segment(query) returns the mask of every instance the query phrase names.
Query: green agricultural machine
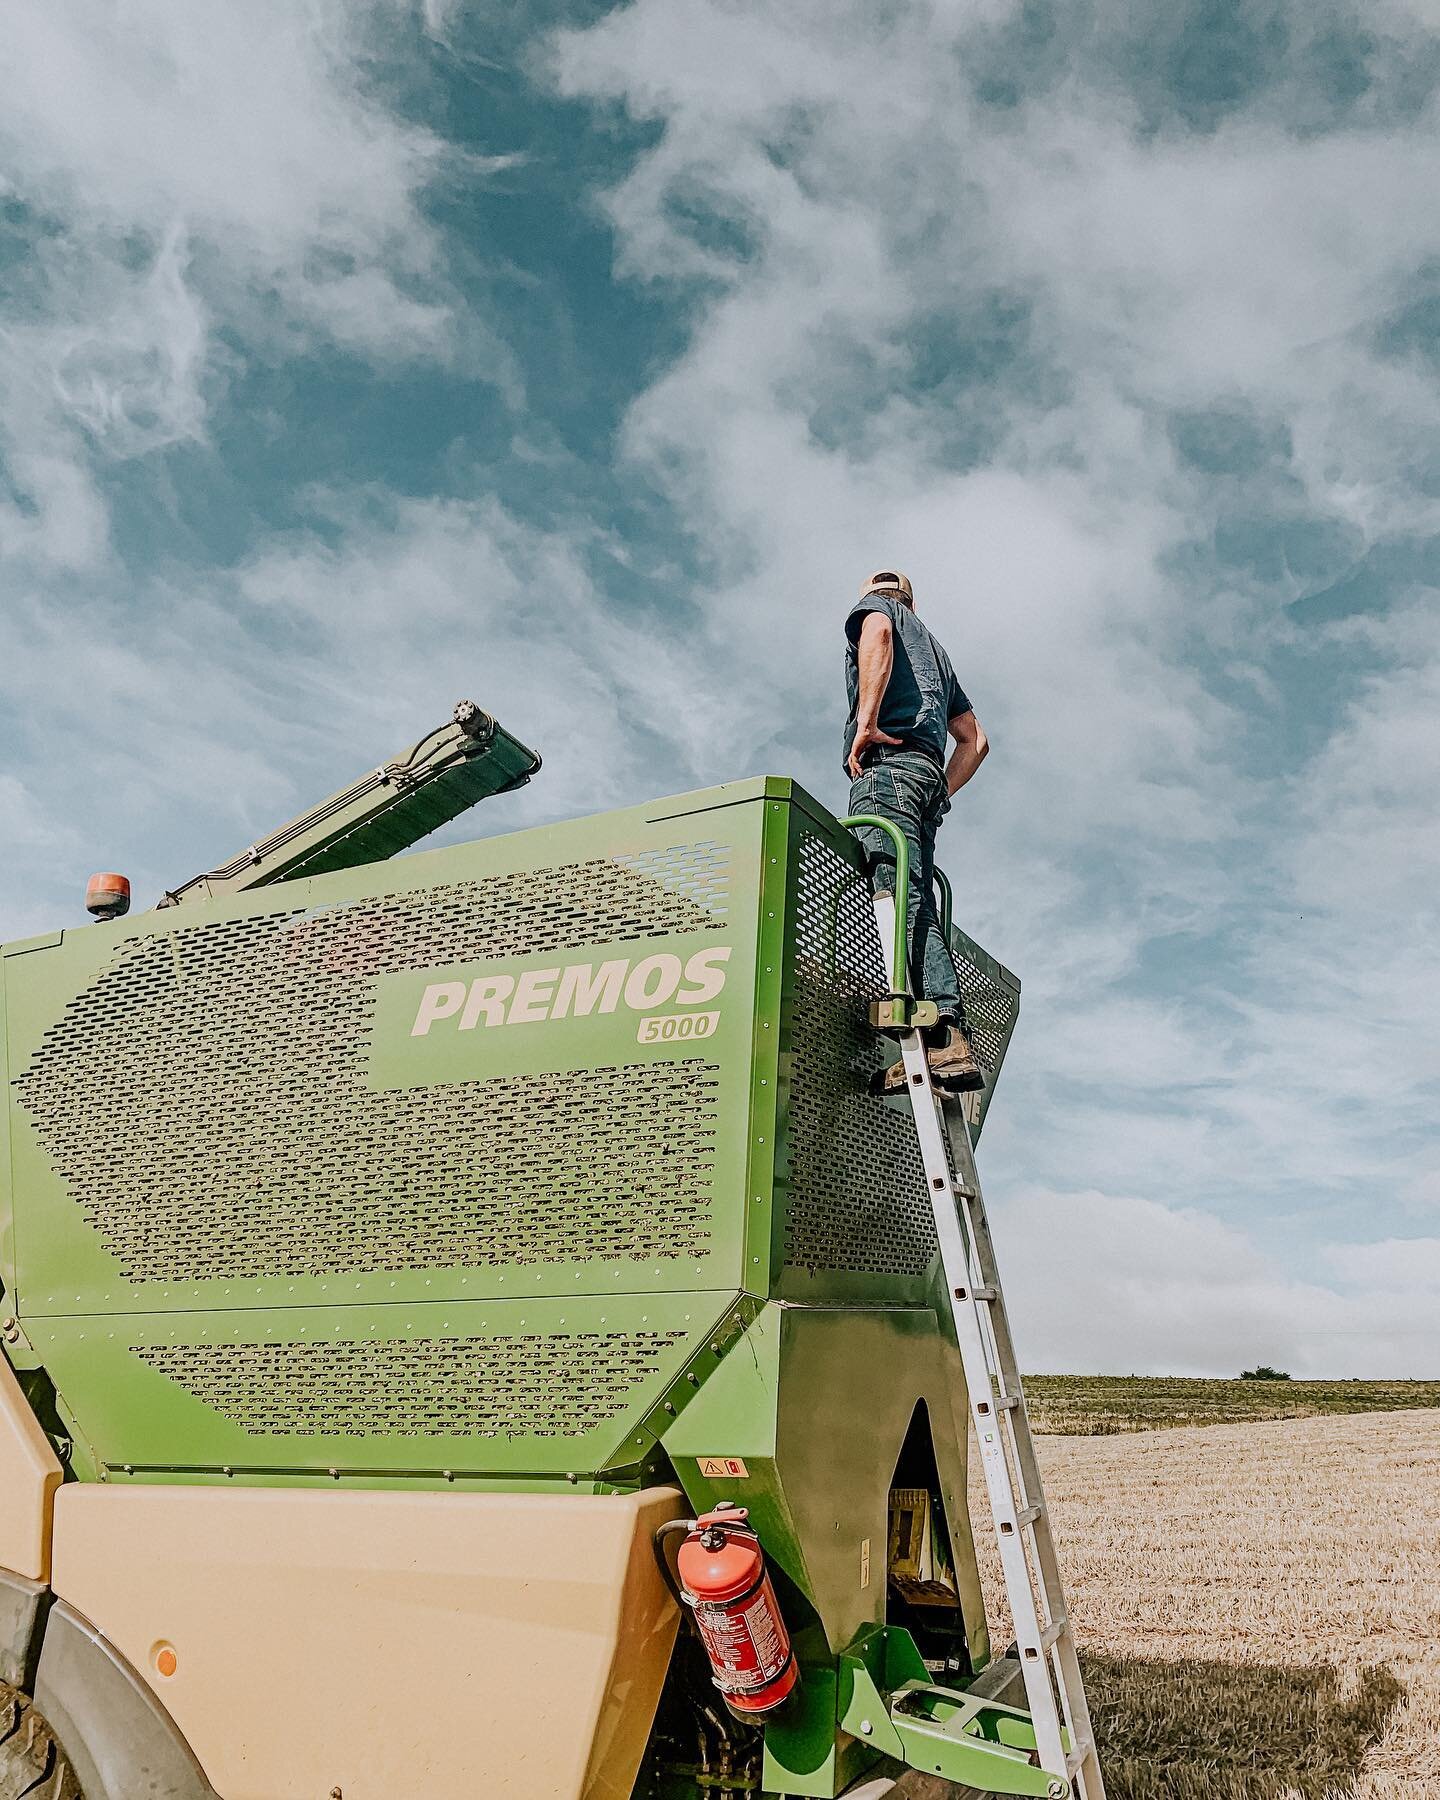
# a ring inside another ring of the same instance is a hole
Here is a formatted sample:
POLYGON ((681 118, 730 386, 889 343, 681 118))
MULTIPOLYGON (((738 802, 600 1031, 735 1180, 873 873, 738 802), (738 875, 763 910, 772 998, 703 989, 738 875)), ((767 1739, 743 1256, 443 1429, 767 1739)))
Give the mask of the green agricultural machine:
MULTIPOLYGON (((764 778, 390 860, 476 801, 527 781, 539 759, 473 705, 413 750, 138 916, 102 881, 96 923, 3 946, 5 1129, 0 1138, 0 1795, 83 1800, 712 1800, 716 1796, 879 1795, 923 1769, 934 1793, 1081 1794, 1041 1759, 1010 1659, 992 1659, 967 1507, 968 1390, 912 1106, 869 1091, 896 1044, 871 1022, 898 995, 855 836, 791 780, 764 778), (782 1705, 750 1711, 675 1596, 675 1538, 709 1536, 762 1554, 793 1679, 782 1705)), ((987 1085, 967 1105, 969 1137, 979 1135, 1018 1009, 1018 982, 960 931, 952 932, 987 1085)))

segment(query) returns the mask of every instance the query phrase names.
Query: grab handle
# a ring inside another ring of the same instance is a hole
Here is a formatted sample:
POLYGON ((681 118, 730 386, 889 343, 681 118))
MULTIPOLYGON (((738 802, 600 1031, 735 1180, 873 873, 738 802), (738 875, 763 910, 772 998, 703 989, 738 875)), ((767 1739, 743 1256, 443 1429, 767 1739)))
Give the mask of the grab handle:
POLYGON ((908 971, 907 931, 909 873, 909 847, 900 828, 890 820, 874 815, 861 814, 843 818, 838 823, 849 829, 868 827, 880 830, 889 837, 895 851, 896 879, 894 902, 894 936, 892 958, 892 993, 909 998, 911 994, 908 971))

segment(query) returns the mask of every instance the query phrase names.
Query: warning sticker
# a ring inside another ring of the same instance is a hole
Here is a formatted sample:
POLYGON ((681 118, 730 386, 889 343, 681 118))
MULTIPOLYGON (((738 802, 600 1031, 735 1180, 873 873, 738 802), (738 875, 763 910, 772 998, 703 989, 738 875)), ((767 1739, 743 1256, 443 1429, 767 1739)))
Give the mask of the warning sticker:
POLYGON ((711 1479, 724 1479, 743 1478, 748 1476, 748 1470, 744 1461, 739 1458, 718 1456, 703 1456, 697 1459, 700 1476, 711 1479))

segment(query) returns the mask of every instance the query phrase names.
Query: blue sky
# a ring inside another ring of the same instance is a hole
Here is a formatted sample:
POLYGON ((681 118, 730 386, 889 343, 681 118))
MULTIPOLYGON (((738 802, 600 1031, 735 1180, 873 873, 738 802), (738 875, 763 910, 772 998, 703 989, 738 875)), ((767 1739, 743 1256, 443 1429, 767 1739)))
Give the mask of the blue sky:
POLYGON ((143 902, 403 745, 468 693, 545 752, 545 776, 467 827, 500 830, 765 770, 795 774, 838 808, 839 622, 866 570, 896 560, 953 657, 995 747, 942 841, 966 926, 1024 977, 1026 1006, 983 1158, 1030 1367, 1225 1373, 1260 1358, 1311 1374, 1440 1374, 1440 1153, 1436 1143, 1440 433, 1440 30, 1427 0, 1185 0, 1150 10, 1107 1, 660 0, 496 7, 436 0, 13 2, 0 50, 7 104, 0 122, 0 932, 9 937, 73 920, 91 867, 127 869, 143 902))

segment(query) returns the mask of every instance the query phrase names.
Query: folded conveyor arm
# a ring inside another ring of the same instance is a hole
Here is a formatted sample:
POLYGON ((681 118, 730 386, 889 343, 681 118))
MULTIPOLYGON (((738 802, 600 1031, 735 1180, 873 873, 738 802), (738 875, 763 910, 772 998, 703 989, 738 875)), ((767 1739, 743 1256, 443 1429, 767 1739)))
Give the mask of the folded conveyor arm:
POLYGON ((163 897, 161 907, 217 897, 385 859, 404 850, 483 799, 522 785, 540 768, 540 758, 471 701, 456 706, 452 719, 408 750, 285 825, 228 862, 190 879, 163 897))

